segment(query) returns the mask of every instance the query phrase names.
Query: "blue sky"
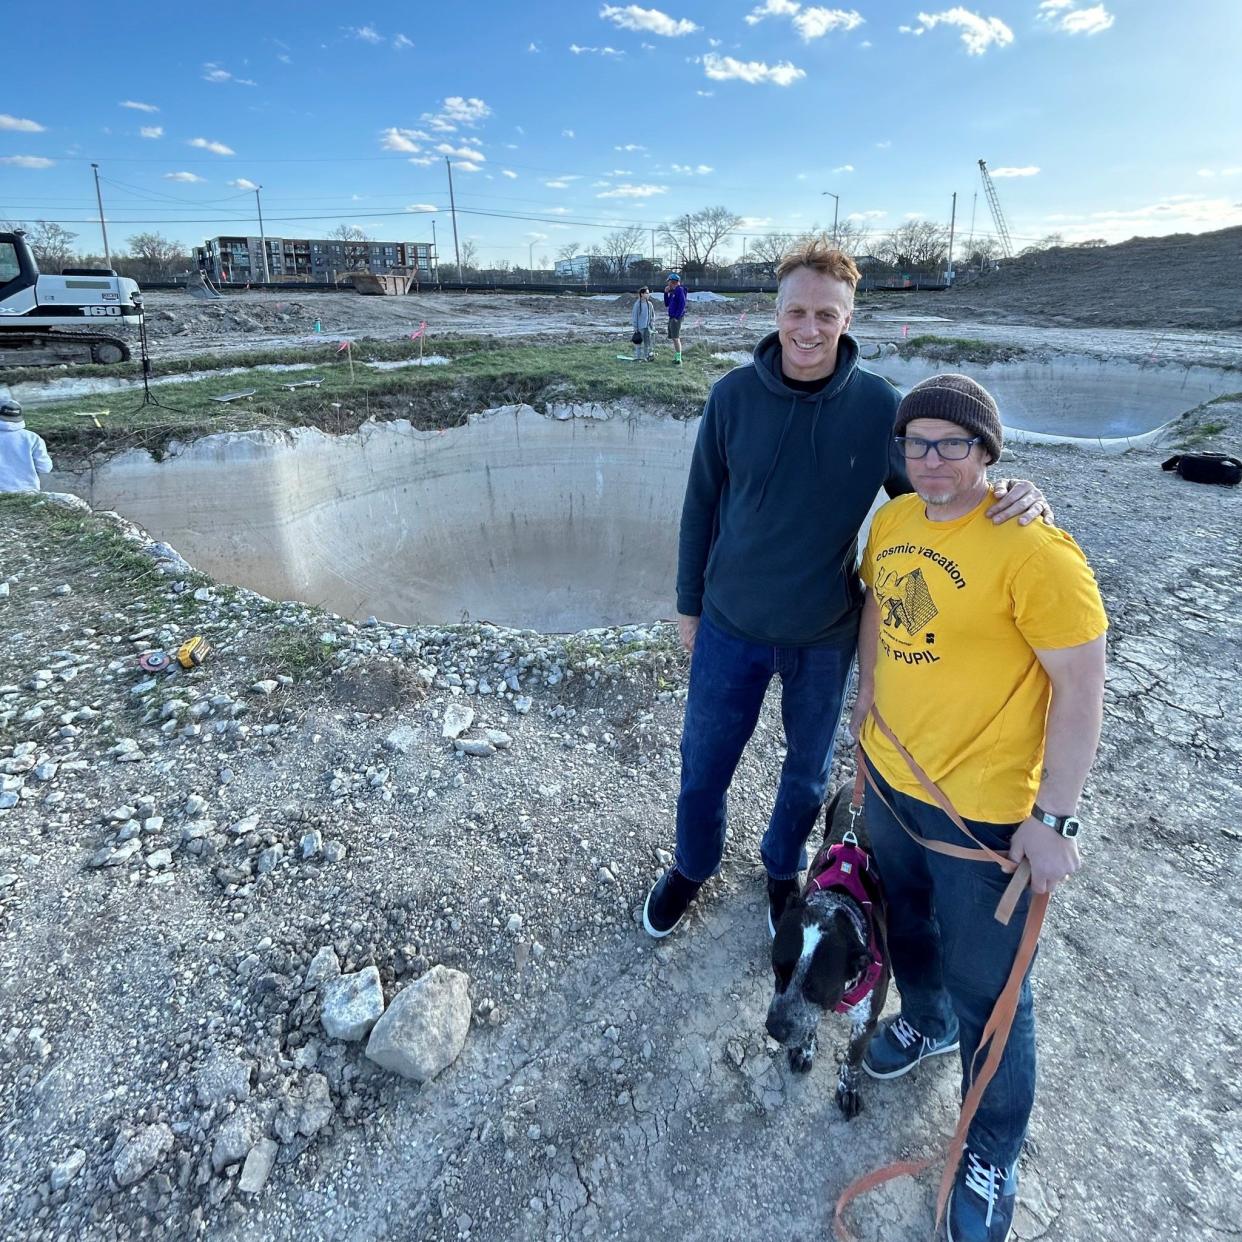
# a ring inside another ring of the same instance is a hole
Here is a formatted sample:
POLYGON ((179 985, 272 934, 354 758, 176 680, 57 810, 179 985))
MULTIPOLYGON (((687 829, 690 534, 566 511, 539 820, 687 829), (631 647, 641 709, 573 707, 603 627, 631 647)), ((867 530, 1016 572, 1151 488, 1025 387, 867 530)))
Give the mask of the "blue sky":
MULTIPOLYGON (((7 59, 0 94, 0 218, 60 220, 99 250, 90 161, 99 162, 112 245, 147 228, 192 244, 217 233, 257 233, 251 185, 260 183, 268 235, 318 236, 344 221, 386 240, 429 240, 434 217, 442 256, 452 257, 444 154, 452 158, 461 235, 476 240, 481 260, 525 264, 575 241, 584 249, 622 223, 654 227, 684 211, 721 203, 744 217, 747 234, 832 224, 832 190, 842 211, 882 231, 915 214, 946 220, 956 190, 959 235, 969 232, 979 157, 988 159, 1017 244, 1057 230, 1074 239, 1200 231, 1242 223, 1242 95, 1235 78, 1242 23, 1239 0, 1020 0, 953 6, 868 0, 840 8, 782 0, 659 0, 660 6, 540 1, 443 4, 215 0, 212 6, 108 5, 75 0, 56 8, 54 39, 47 10, 6 5, 5 44, 31 53, 7 59)), ((974 217, 977 232, 992 228, 981 191, 974 217)))

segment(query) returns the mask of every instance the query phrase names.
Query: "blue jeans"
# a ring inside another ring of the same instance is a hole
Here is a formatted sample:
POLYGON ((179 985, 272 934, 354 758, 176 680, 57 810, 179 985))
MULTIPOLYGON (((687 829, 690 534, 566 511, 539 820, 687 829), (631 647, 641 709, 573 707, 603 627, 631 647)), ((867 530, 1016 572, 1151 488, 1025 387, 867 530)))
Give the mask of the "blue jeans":
POLYGON ((825 798, 834 740, 856 643, 853 634, 839 645, 774 647, 736 638, 702 617, 693 652, 681 747, 682 773, 677 809, 676 869, 689 879, 700 883, 716 872, 724 853, 728 789, 744 749, 755 728, 768 684, 775 674, 782 680, 781 707, 787 750, 774 809, 761 845, 761 857, 771 878, 790 879, 808 864, 804 847, 825 798))
MULTIPOLYGON (((888 947, 904 1018, 923 1035, 938 1040, 959 1028, 963 1097, 971 1084, 970 1067, 984 1027, 1010 973, 1026 919, 1031 891, 1022 896, 1007 927, 993 916, 1009 878, 992 862, 974 862, 937 854, 914 842, 869 789, 865 800, 865 824, 886 894, 888 909, 888 947)), ((1023 982, 1013 1026, 997 1072, 984 1093, 966 1142, 979 1157, 999 1166, 1012 1167, 1020 1154, 1034 1100, 1036 1055, 1033 1003, 1029 977, 1023 982)), ((893 790, 868 761, 872 776, 904 823, 921 836, 960 845, 971 844, 939 808, 893 790)), ((981 842, 1004 854, 1017 824, 992 824, 966 819, 966 824, 981 842)))

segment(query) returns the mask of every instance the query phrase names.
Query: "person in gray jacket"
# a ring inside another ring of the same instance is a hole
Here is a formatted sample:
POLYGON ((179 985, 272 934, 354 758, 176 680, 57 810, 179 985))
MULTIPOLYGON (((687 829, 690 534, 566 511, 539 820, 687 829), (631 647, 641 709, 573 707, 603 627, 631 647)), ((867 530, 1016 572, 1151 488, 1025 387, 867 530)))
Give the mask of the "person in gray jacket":
POLYGON ((645 286, 638 290, 638 297, 632 306, 631 319, 633 334, 641 337, 641 342, 634 342, 634 361, 654 361, 654 351, 652 343, 652 333, 655 315, 655 304, 651 301, 649 288, 645 286))

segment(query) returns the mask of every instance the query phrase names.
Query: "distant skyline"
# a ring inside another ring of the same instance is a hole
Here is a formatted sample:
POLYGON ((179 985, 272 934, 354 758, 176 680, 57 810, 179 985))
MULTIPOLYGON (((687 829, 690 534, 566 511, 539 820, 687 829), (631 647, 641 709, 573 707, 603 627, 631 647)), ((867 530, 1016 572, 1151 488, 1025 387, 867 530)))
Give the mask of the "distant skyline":
MULTIPOLYGON (((98 162, 112 248, 136 232, 157 231, 191 247, 216 234, 257 234, 254 187, 261 185, 266 232, 277 237, 321 236, 346 223, 379 240, 431 241, 433 218, 443 261, 453 257, 444 157, 452 160, 461 238, 475 242, 481 264, 537 262, 573 242, 590 251, 607 232, 635 223, 650 231, 685 211, 721 204, 743 217, 743 235, 831 228, 835 193, 842 217, 882 232, 917 216, 948 222, 951 193, 957 192, 957 237, 994 232, 976 163, 988 159, 1017 249, 1055 231, 1071 241, 1212 230, 1242 223, 1242 94, 1232 84, 1231 52, 1242 46, 1242 3, 1212 0, 1173 6, 1148 0, 1016 0, 939 8, 888 2, 833 8, 787 0, 674 4, 494 3, 426 9, 385 0, 363 6, 273 0, 261 6, 220 0, 208 15, 140 2, 125 13, 77 2, 60 11, 53 90, 45 54, 10 57, 0 92, 0 219, 55 220, 77 234, 80 251, 102 250, 90 163, 98 162)), ((5 14, 9 48, 45 46, 48 18, 30 7, 5 14)))

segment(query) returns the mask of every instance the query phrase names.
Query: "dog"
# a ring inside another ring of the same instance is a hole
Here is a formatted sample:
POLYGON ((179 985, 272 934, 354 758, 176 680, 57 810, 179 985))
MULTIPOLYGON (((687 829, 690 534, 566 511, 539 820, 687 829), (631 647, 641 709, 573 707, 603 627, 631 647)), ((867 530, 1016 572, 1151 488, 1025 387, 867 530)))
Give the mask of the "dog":
POLYGON ((842 786, 825 809, 824 841, 810 868, 802 892, 790 900, 776 928, 771 952, 776 989, 764 1023, 769 1035, 787 1048, 790 1068, 799 1074, 811 1070, 817 1046, 817 1029, 824 1012, 847 1012, 852 1024, 848 1050, 838 1074, 836 1101, 848 1120, 862 1111, 861 1085, 862 1059, 886 1002, 890 976, 882 893, 861 832, 861 818, 853 828, 848 789, 842 786))

